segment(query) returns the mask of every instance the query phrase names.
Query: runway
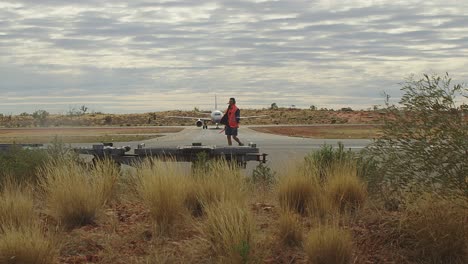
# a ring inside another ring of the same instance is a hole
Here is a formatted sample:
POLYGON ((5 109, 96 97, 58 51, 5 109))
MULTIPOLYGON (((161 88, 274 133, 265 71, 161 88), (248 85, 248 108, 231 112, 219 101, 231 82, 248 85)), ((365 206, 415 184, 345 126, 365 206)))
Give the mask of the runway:
MULTIPOLYGON (((337 147, 338 142, 342 142, 346 149, 357 151, 365 147, 373 141, 366 139, 318 139, 291 137, 270 134, 258 132, 251 129, 247 126, 242 126, 239 130, 238 136, 245 145, 251 142, 257 145, 261 153, 267 153, 267 165, 276 171, 280 171, 286 168, 312 151, 318 149, 325 144, 331 145, 337 147)), ((186 127, 181 132, 169 134, 165 136, 143 141, 147 147, 191 145, 196 142, 205 145, 227 146, 227 142, 226 137, 221 129, 210 128, 208 129, 203 129, 196 127, 186 127)), ((249 171, 258 164, 256 162, 249 162, 247 169, 249 171)), ((129 143, 132 148, 136 148, 137 142, 129 143)))

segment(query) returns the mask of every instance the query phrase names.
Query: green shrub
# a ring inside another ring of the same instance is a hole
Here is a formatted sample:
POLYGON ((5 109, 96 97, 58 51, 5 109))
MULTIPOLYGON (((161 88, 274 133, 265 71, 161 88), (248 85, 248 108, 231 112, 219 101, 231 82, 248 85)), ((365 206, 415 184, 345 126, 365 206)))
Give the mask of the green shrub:
POLYGON ((251 182, 262 192, 265 193, 270 190, 272 186, 276 181, 276 172, 274 171, 263 163, 259 163, 256 167, 252 172, 251 182))
POLYGON ((23 183, 37 183, 37 176, 36 172, 38 168, 46 163, 48 159, 48 155, 46 151, 39 149, 24 149, 20 146, 13 146, 5 152, 0 152, 0 187, 7 177, 12 177, 16 182, 23 183))
POLYGON ((388 193, 388 196, 400 199, 408 197, 410 193, 416 196, 423 192, 435 192, 443 196, 449 196, 468 197, 468 124, 461 107, 457 102, 457 96, 468 97, 468 88, 459 84, 452 86, 451 81, 448 74, 442 77, 425 75, 419 81, 410 76, 401 89, 404 93, 398 106, 387 104, 386 115, 382 129, 383 136, 368 147, 368 156, 372 157, 379 164, 378 171, 373 177, 371 186, 378 186, 381 193, 388 193))
POLYGON ((344 145, 340 142, 338 142, 338 148, 334 149, 332 145, 324 144, 318 151, 314 151, 305 156, 305 162, 306 170, 311 171, 309 172, 317 173, 321 180, 321 181, 325 181, 328 175, 328 172, 333 165, 337 163, 349 162, 355 158, 355 154, 350 150, 345 150, 344 145))

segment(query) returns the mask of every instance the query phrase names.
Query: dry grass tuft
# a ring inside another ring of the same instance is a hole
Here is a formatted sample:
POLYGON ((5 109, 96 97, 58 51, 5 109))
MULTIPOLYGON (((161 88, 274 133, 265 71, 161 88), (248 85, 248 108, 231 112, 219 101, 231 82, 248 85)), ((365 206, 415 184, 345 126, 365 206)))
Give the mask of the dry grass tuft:
POLYGON ((176 162, 165 162, 154 159, 147 159, 138 166, 135 178, 135 188, 138 195, 149 210, 151 216, 155 222, 157 234, 162 235, 171 231, 175 224, 187 214, 187 210, 184 206, 187 180, 190 179, 176 162))
POLYGON ((301 215, 311 215, 320 217, 324 215, 328 209, 328 204, 324 196, 323 191, 318 179, 316 177, 308 175, 300 170, 296 170, 296 171, 288 173, 282 177, 279 177, 278 190, 279 203, 283 210, 291 210, 301 215))
POLYGON ((58 245, 53 238, 47 238, 45 233, 39 225, 31 224, 30 225, 17 228, 18 227, 10 227, 4 228, 0 235, 0 263, 10 263, 33 264, 44 264, 55 263, 58 253, 58 245))
POLYGON ((58 222, 66 227, 74 227, 93 223, 110 197, 111 191, 114 188, 116 176, 110 173, 115 171, 107 167, 107 161, 99 161, 95 169, 90 171, 80 165, 72 159, 63 158, 63 159, 50 161, 45 167, 40 170, 41 177, 40 184, 43 190, 49 214, 53 216, 58 222))
POLYGON ((34 203, 32 194, 30 189, 19 185, 10 180, 6 180, 0 192, 0 232, 6 228, 18 228, 22 226, 27 226, 32 224, 34 220, 37 216, 34 211, 34 203))
POLYGON ((119 181, 120 167, 111 159, 103 159, 97 161, 94 165, 93 169, 91 170, 92 174, 92 177, 97 178, 102 178, 102 196, 107 199, 117 198, 117 193, 116 193, 119 181))
POLYGON ((188 183, 186 195, 186 205, 191 211, 193 216, 199 216, 204 214, 204 209, 205 207, 225 201, 236 201, 240 203, 245 203, 247 196, 248 186, 246 180, 240 172, 239 168, 230 164, 223 160, 216 160, 218 161, 211 162, 206 170, 199 170, 196 172, 188 183))
POLYGON ((332 167, 329 174, 330 176, 326 183, 328 194, 335 206, 340 209, 341 212, 346 211, 354 211, 362 206, 365 202, 367 198, 367 193, 365 184, 361 181, 357 175, 357 170, 355 165, 348 163, 338 163, 332 167))
POLYGON ((412 255, 418 260, 423 259, 431 263, 467 263, 468 259, 468 220, 467 205, 466 201, 450 201, 441 199, 432 195, 426 195, 415 204, 406 209, 401 219, 401 226, 404 238, 403 244, 412 251, 412 255))
POLYGON ((223 263, 245 263, 248 261, 251 254, 253 243, 253 233, 254 223, 251 214, 244 204, 233 201, 226 201, 211 205, 206 208, 206 222, 203 224, 201 232, 206 238, 211 247, 214 251, 221 259, 223 263))
POLYGON ((329 263, 340 264, 351 263, 353 250, 352 238, 350 233, 335 226, 321 226, 312 230, 307 236, 305 240, 304 249, 311 263, 318 264, 331 264, 329 263))
POLYGON ((302 244, 303 238, 303 232, 299 216, 289 210, 284 210, 280 213, 278 230, 279 234, 279 238, 282 244, 289 246, 298 246, 302 244))

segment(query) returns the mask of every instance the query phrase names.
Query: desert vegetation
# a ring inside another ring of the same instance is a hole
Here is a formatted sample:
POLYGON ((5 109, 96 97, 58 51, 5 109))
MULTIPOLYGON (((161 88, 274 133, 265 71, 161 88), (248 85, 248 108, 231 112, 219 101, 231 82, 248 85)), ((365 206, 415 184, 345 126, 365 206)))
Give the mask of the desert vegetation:
POLYGON ((357 166, 368 166, 357 162, 356 154, 343 149, 324 146, 321 150, 310 154, 308 158, 294 164, 291 170, 279 175, 265 169, 265 165, 259 165, 261 178, 243 174, 242 170, 225 161, 207 161, 192 171, 172 161, 146 160, 134 169, 118 170, 112 162, 102 160, 93 165, 86 165, 72 158, 57 161, 51 160, 38 167, 38 183, 28 185, 12 184, 11 178, 2 178, 3 184, 0 207, 1 259, 3 263, 12 263, 7 260, 15 257, 23 263, 184 263, 281 263, 293 261, 300 263, 448 263, 464 263, 467 257, 466 200, 461 198, 451 201, 429 193, 399 208, 387 208, 384 200, 375 198, 379 193, 368 193, 365 177, 359 175, 357 166), (26 242, 29 250, 23 250, 26 242))
MULTIPOLYGON (((151 112, 139 114, 82 113, 78 115, 64 114, 50 114, 43 110, 39 110, 32 114, 24 113, 17 115, 12 115, 0 114, 0 127, 15 128, 54 127, 52 128, 71 127, 125 127, 166 126, 172 126, 177 125, 194 126, 194 120, 186 119, 167 118, 170 116, 177 116, 206 117, 208 114, 197 110, 187 111, 176 110, 170 111, 151 112)), ((385 113, 382 109, 350 111, 346 109, 333 110, 331 109, 304 109, 283 107, 263 109, 250 109, 240 105, 243 116, 265 116, 260 118, 242 120, 242 124, 353 124, 380 124, 385 113)), ((226 109, 219 109, 222 111, 226 109)))
POLYGON ((148 159, 130 168, 118 168, 111 160, 100 160, 93 164, 86 164, 67 152, 64 146, 58 144, 43 152, 13 148, 0 156, 0 263, 466 263, 468 259, 468 219, 467 176, 468 130, 460 108, 452 100, 457 91, 466 96, 466 89, 460 86, 451 86, 449 78, 426 76, 420 80, 408 80, 402 102, 404 109, 389 106, 387 111, 393 111, 392 118, 385 120, 383 136, 361 153, 349 151, 342 146, 324 146, 299 160, 291 161, 290 169, 278 173, 261 163, 250 176, 233 164, 223 160, 214 161, 201 154, 190 169, 176 162, 148 159), (37 154, 38 158, 22 163, 14 159, 37 154), (413 121, 400 125, 410 116, 413 121))

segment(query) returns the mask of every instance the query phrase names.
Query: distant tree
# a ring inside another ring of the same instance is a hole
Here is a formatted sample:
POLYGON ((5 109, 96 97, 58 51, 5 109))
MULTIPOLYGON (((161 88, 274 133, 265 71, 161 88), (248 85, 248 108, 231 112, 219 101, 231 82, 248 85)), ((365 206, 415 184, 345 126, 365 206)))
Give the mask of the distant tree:
POLYGON ((83 115, 86 114, 87 110, 88 112, 88 107, 87 107, 84 105, 83 104, 80 108, 80 112, 81 111, 83 115))
POLYGON ((43 110, 36 110, 32 115, 33 118, 38 121, 40 125, 44 125, 46 120, 49 115, 49 113, 47 111, 43 110))
POLYGON ((278 107, 276 103, 272 103, 270 109, 273 110, 278 110, 278 107))
POLYGON ((112 124, 112 116, 108 115, 104 117, 104 124, 108 125, 112 124))
POLYGON ((29 116, 30 114, 26 112, 23 112, 19 115, 24 117, 26 116, 29 116))
POLYGON ((69 108, 69 110, 68 110, 66 115, 72 117, 81 115, 81 112, 74 107, 73 108, 69 108))
POLYGON ((308 108, 313 111, 317 110, 317 107, 314 105, 312 105, 308 108))
POLYGON ((353 111, 351 107, 344 107, 340 109, 342 110, 340 111, 348 112, 352 112, 353 111))

